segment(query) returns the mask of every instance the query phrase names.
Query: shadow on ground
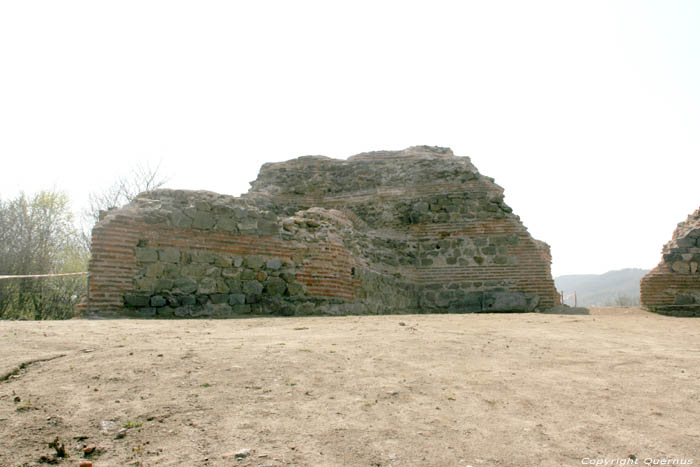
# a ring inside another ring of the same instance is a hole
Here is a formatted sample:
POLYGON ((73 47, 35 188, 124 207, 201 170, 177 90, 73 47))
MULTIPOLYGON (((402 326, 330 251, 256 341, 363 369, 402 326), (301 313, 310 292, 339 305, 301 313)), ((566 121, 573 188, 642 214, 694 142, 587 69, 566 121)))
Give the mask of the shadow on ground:
POLYGON ((570 315, 589 315, 591 311, 587 308, 583 307, 571 307, 567 305, 560 305, 541 312, 545 314, 570 315))

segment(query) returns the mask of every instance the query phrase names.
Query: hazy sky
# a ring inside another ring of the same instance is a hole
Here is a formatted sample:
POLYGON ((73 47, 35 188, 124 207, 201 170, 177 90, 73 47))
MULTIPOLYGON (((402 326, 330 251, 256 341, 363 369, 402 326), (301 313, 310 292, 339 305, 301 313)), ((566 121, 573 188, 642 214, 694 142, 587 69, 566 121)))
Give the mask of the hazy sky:
POLYGON ((468 155, 479 169, 506 189, 506 199, 534 236, 552 245, 554 274, 595 273, 626 267, 654 267, 676 224, 700 205, 700 2, 692 1, 413 2, 199 1, 64 1, 0 2, 0 198, 54 187, 67 191, 79 211, 91 191, 97 191, 139 163, 159 164, 170 179, 168 187, 209 190, 237 195, 247 190, 262 163, 316 153, 344 159, 359 152, 424 144, 451 147, 457 155, 468 155))

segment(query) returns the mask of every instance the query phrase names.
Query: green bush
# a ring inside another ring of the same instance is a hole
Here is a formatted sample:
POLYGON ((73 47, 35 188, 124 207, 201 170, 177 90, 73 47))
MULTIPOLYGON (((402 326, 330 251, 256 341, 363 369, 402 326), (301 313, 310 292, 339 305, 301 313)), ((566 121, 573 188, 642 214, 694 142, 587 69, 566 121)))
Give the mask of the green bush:
MULTIPOLYGON (((89 253, 78 230, 74 225, 68 199, 64 193, 55 191, 42 191, 29 198, 23 193, 13 200, 5 201, 0 200, 0 275, 53 274, 86 271, 89 253)), ((86 276, 68 276, 67 277, 8 279, 0 280, 0 319, 65 319, 74 316, 75 305, 86 290, 86 276)))

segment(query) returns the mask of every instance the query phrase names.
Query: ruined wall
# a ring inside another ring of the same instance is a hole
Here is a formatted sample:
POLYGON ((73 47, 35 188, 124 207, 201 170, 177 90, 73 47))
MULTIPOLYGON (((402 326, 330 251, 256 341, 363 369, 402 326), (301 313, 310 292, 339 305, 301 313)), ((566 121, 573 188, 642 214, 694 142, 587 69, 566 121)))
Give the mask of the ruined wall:
POLYGON ((641 294, 641 304, 648 309, 665 314, 683 316, 700 316, 700 209, 698 209, 683 222, 678 225, 673 234, 671 241, 664 245, 662 252, 662 261, 642 279, 640 284, 641 294))
POLYGON ((549 270, 551 259, 547 244, 534 240, 503 200, 503 190, 478 172, 467 157, 455 157, 448 148, 415 147, 400 151, 361 154, 342 161, 312 155, 281 163, 265 164, 248 194, 238 198, 206 192, 160 190, 142 195, 125 208, 109 212, 93 231, 90 291, 91 312, 129 314, 140 316, 235 316, 247 314, 351 314, 409 312, 525 311, 556 305, 558 297, 549 270))

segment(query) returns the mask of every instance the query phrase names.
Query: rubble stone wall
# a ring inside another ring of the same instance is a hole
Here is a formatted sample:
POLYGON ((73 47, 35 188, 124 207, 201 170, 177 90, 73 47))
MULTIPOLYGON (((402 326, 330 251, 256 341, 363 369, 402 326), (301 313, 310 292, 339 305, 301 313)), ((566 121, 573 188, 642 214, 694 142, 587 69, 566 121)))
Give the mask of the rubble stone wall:
POLYGON ((200 191, 160 190, 143 194, 126 207, 108 212, 93 231, 92 259, 90 266, 90 312, 100 314, 125 314, 148 317, 223 317, 256 314, 278 314, 282 315, 444 312, 527 311, 559 303, 550 272, 551 256, 547 244, 534 240, 503 200, 503 189, 479 173, 468 158, 454 156, 448 148, 417 147, 401 151, 368 153, 341 160, 311 155, 282 163, 265 164, 249 192, 240 198, 200 191))
POLYGON ((679 224, 673 234, 671 241, 664 245, 662 252, 662 262, 642 279, 640 284, 641 298, 641 304, 648 309, 665 314, 683 316, 700 316, 700 208, 687 217, 686 221, 679 224))

